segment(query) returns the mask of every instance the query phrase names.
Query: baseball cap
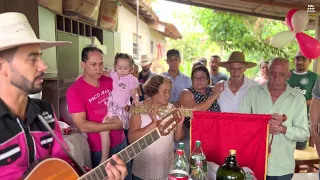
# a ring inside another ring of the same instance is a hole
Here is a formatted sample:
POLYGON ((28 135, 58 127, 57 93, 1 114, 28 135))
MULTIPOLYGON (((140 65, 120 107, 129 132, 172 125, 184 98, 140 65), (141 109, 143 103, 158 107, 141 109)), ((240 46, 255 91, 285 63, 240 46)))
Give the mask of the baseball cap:
POLYGON ((295 58, 302 58, 307 59, 299 50, 296 54, 295 58))
POLYGON ((167 59, 168 59, 172 56, 176 56, 180 58, 180 54, 178 50, 174 49, 172 49, 168 51, 167 54, 167 59))

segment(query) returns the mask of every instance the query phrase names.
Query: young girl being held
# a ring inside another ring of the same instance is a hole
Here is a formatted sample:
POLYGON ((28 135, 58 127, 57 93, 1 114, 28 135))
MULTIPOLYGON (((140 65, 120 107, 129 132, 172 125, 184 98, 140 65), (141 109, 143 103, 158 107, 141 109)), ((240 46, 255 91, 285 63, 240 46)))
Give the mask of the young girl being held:
MULTIPOLYGON (((129 126, 129 113, 125 109, 126 106, 131 105, 130 101, 130 97, 134 98, 133 99, 133 105, 139 105, 139 97, 137 93, 137 89, 139 85, 137 78, 130 73, 133 67, 133 61, 130 55, 123 53, 117 53, 115 57, 114 66, 114 70, 110 71, 105 71, 104 75, 112 78, 113 82, 113 89, 109 96, 107 106, 108 110, 107 117, 111 118, 112 117, 117 115, 122 122, 124 129, 128 130, 129 126)), ((107 160, 109 155, 110 147, 110 137, 109 135, 110 131, 100 132, 102 147, 102 154, 101 163, 107 160)), ((102 123, 108 123, 105 119, 102 123)))

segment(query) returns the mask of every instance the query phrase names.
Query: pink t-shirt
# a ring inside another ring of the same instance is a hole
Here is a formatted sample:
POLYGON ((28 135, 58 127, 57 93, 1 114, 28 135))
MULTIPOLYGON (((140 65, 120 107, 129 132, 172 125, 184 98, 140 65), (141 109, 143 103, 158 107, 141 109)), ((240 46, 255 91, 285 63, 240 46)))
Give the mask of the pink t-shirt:
MULTIPOLYGON (((68 105, 68 109, 70 114, 75 113, 86 112, 86 119, 92 121, 101 123, 103 119, 107 113, 107 103, 109 92, 112 91, 112 79, 104 76, 99 79, 100 85, 99 87, 95 87, 89 84, 81 77, 70 86, 66 94, 66 97, 68 105)), ((88 133, 88 141, 90 146, 90 150, 94 152, 101 151, 101 139, 99 133, 88 133)), ((120 144, 125 138, 123 130, 112 130, 110 133, 110 137, 111 141, 110 143, 112 148, 120 144)))
POLYGON ((119 106, 120 107, 125 107, 126 105, 130 105, 131 90, 137 88, 139 84, 138 79, 131 74, 128 75, 123 77, 119 77, 118 73, 114 71, 113 70, 110 74, 111 79, 112 77, 113 83, 112 98, 113 102, 119 106))

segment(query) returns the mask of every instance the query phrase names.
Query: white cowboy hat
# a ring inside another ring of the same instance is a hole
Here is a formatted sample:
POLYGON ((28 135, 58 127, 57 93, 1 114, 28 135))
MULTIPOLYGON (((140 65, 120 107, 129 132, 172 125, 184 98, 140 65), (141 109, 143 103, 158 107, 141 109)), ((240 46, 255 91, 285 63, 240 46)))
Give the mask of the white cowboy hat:
POLYGON ((58 46, 71 43, 71 42, 58 41, 56 42, 50 42, 43 40, 37 38, 29 22, 24 14, 15 12, 9 12, 5 13, 1 13, 0 16, 0 51, 2 51, 19 46, 29 44, 40 44, 41 49, 43 50, 56 46, 58 46))
POLYGON ((151 64, 153 60, 153 56, 149 54, 150 55, 141 55, 141 59, 140 62, 137 62, 136 60, 135 64, 137 64, 139 66, 145 66, 151 64))

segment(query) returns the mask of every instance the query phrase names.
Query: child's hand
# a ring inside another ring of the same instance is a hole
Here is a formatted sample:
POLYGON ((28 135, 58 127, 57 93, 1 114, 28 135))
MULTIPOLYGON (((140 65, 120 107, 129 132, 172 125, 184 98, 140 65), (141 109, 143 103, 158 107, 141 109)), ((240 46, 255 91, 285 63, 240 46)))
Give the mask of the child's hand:
POLYGON ((140 106, 142 104, 140 103, 138 98, 134 98, 133 101, 133 105, 136 106, 140 106))
POLYGON ((115 121, 115 119, 111 114, 107 114, 104 118, 102 122, 103 123, 111 123, 115 121))

